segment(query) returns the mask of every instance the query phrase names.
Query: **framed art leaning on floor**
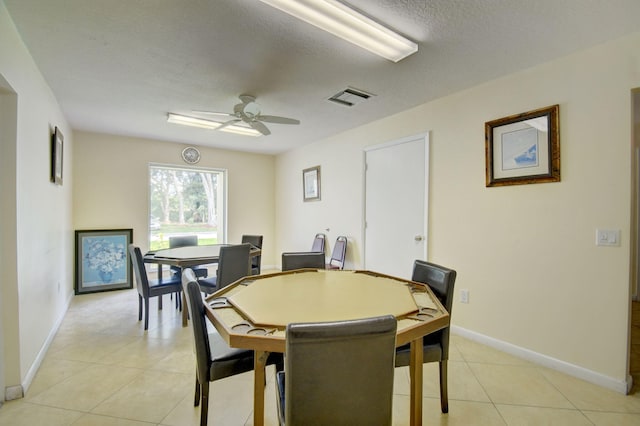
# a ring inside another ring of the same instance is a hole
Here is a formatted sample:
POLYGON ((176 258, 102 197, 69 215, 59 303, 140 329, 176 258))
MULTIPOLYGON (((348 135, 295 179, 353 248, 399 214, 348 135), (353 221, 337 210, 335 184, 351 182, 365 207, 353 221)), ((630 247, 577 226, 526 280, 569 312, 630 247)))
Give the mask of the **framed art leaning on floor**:
POLYGON ((129 259, 128 246, 132 241, 133 229, 114 229, 112 230, 75 230, 75 295, 79 294, 132 288, 133 284, 131 263, 129 259))

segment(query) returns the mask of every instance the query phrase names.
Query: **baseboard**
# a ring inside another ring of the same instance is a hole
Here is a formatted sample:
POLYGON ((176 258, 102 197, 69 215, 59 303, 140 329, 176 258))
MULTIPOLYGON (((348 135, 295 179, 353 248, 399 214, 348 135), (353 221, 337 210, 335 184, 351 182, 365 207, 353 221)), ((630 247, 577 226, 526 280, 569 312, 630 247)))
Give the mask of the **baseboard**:
POLYGON ((597 385, 610 389, 623 394, 628 394, 633 384, 631 376, 629 376, 624 380, 616 379, 588 369, 523 348, 467 329, 451 325, 451 331, 453 333, 509 354, 526 360, 545 367, 550 368, 597 385))
POLYGON ((22 395, 14 399, 22 398, 28 390, 47 353, 50 346, 57 333, 57 332, 65 317, 73 298, 73 293, 70 293, 62 314, 58 319, 51 330, 32 365, 31 365, 24 378, 21 386, 22 395))

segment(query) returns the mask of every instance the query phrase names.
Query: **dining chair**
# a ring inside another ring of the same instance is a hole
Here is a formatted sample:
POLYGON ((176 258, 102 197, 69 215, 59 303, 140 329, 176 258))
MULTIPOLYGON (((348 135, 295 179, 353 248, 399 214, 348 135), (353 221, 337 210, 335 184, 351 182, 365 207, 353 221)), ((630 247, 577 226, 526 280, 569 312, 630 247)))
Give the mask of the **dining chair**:
POLYGON ((311 251, 314 252, 320 252, 324 253, 325 251, 325 235, 321 233, 319 233, 315 235, 312 245, 311 251))
POLYGON ((152 297, 158 297, 158 308, 162 310, 162 295, 173 293, 177 293, 178 302, 177 306, 181 311, 182 307, 182 303, 180 298, 181 286, 180 278, 172 275, 168 278, 149 280, 147 274, 140 248, 131 243, 128 247, 135 276, 136 285, 139 298, 139 316, 138 321, 142 320, 143 303, 144 301, 144 330, 148 330, 149 316, 149 299, 152 297))
MULTIPOLYGON (((194 338, 194 347, 196 358, 196 374, 194 406, 200 405, 200 426, 206 426, 208 418, 209 382, 254 370, 254 350, 231 348, 215 330, 210 333, 207 328, 207 320, 200 287, 196 277, 191 269, 185 268, 182 275, 182 286, 186 300, 187 308, 191 319, 190 324, 194 338)), ((282 364, 282 354, 270 354, 266 364, 282 364)))
POLYGON ((326 265, 326 269, 340 270, 344 269, 344 264, 346 255, 347 243, 347 238, 344 236, 338 236, 335 243, 329 263, 326 265))
MULTIPOLYGON (((456 278, 456 271, 436 264, 420 260, 415 260, 413 269, 412 280, 428 285, 447 311, 451 315, 454 292, 454 286, 456 278)), ((423 337, 423 363, 439 362, 440 390, 441 409, 442 413, 448 413, 448 387, 447 368, 449 349, 450 327, 447 327, 423 337)), ((397 347, 395 365, 397 367, 410 365, 410 344, 397 347)))
MULTIPOLYGON (((262 249, 263 241, 263 235, 243 235, 241 242, 244 243, 249 243, 253 246, 258 247, 256 248, 262 249)), ((251 257, 251 275, 259 275, 261 272, 261 255, 251 257)))
POLYGON ((393 315, 332 322, 308 323, 292 323, 286 326, 284 370, 276 373, 276 385, 279 421, 281 425, 392 425, 392 408, 395 346, 397 323, 393 315))
POLYGON ((251 244, 245 242, 245 244, 222 246, 220 250, 218 265, 216 276, 198 280, 202 290, 206 293, 212 293, 246 276, 251 275, 250 262, 250 252, 251 244))
POLYGON ((319 269, 325 269, 325 256, 323 252, 284 252, 282 255, 282 271, 287 271, 291 270, 308 268, 319 269))

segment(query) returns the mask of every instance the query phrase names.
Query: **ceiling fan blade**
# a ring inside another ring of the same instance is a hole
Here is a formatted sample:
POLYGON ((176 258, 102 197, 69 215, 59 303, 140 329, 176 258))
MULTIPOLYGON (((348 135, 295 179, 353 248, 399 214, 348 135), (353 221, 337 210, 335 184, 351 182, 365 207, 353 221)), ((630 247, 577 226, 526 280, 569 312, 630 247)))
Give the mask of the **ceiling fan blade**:
POLYGON ((262 134, 266 136, 270 134, 271 134, 270 130, 262 123, 258 121, 248 121, 247 123, 254 129, 258 131, 262 134))
POLYGON ((210 111, 200 110, 192 110, 192 113, 205 114, 213 115, 228 116, 234 116, 233 114, 227 113, 210 111))
POLYGON ((300 121, 296 119, 289 118, 276 116, 266 115, 259 115, 258 120, 270 123, 285 124, 297 125, 300 124, 300 121))
POLYGON ((215 129, 216 130, 220 130, 226 127, 234 124, 243 120, 240 120, 242 119, 237 118, 230 120, 223 123, 221 123, 223 124, 215 129))

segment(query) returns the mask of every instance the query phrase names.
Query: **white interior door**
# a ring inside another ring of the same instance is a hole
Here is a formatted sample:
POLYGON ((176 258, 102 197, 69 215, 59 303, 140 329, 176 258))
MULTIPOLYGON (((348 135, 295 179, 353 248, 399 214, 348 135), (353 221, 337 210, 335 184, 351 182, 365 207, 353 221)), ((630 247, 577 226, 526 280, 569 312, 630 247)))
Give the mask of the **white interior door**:
POLYGON ((366 269, 410 279, 414 259, 426 259, 427 241, 427 207, 426 203, 428 186, 428 133, 368 148, 365 151, 365 175, 364 256, 366 269))

